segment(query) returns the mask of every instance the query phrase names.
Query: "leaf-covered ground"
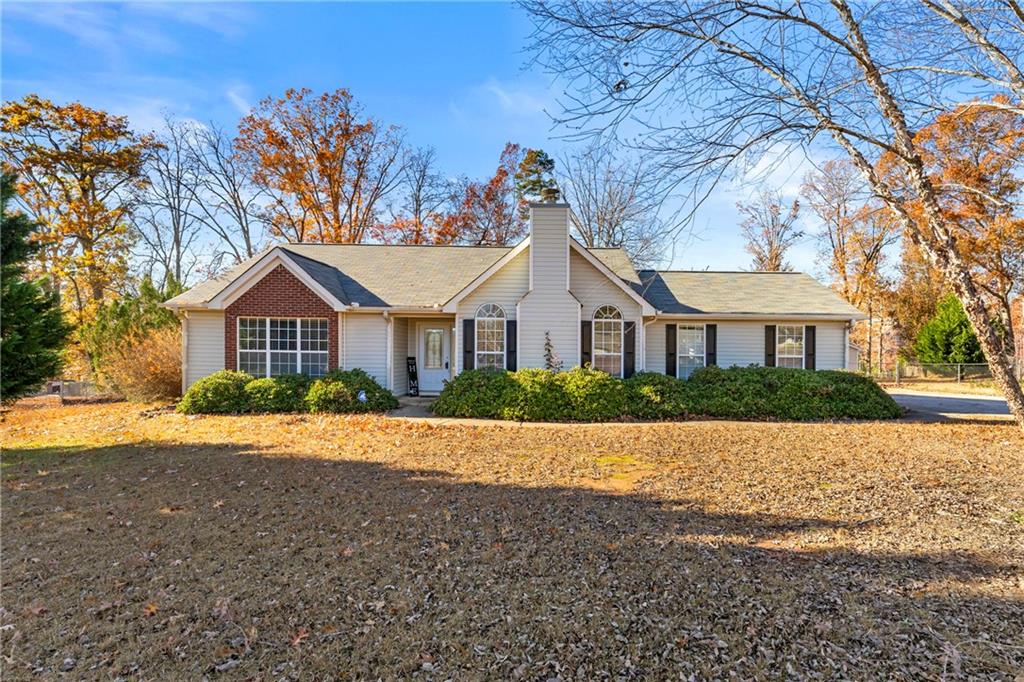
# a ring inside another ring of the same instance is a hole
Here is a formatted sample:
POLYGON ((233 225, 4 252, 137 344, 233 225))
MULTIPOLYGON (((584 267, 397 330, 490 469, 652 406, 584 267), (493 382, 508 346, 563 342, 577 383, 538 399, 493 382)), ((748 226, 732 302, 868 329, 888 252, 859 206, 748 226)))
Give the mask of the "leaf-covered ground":
POLYGON ((696 678, 1018 679, 1024 664, 1024 438, 1012 424, 838 424, 710 423, 550 426, 438 426, 390 419, 300 416, 190 418, 124 404, 14 410, 3 428, 2 666, 4 679, 68 678, 224 679, 425 678, 493 679, 696 678))

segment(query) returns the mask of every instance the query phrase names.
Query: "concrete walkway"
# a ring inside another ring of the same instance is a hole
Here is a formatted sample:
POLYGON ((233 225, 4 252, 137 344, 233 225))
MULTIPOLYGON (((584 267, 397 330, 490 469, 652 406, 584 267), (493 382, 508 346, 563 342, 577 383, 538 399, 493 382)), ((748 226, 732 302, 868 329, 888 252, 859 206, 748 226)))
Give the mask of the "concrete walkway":
POLYGON ((1011 419, 1007 403, 1003 397, 969 394, 933 393, 895 388, 891 388, 886 390, 899 405, 907 409, 909 418, 921 421, 941 421, 953 419, 1011 419))

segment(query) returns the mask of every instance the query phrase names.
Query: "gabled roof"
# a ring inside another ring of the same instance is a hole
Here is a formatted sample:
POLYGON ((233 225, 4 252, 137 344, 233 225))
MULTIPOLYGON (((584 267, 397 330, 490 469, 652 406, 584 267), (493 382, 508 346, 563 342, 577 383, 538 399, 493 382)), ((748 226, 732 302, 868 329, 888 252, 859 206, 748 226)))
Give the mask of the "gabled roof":
POLYGON ((693 315, 712 314, 750 316, 818 316, 848 319, 864 317, 862 313, 844 300, 833 291, 807 274, 794 272, 723 272, 701 271, 662 271, 644 270, 639 273, 642 293, 661 313, 673 315, 693 315))

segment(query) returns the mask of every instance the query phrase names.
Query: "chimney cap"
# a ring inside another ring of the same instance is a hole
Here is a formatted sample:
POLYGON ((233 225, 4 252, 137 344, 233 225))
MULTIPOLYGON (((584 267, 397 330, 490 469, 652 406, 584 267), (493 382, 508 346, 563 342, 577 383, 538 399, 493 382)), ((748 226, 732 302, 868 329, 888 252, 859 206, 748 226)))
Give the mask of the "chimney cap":
POLYGON ((560 190, 555 187, 543 187, 540 192, 540 198, 543 203, 558 203, 560 196, 560 190))

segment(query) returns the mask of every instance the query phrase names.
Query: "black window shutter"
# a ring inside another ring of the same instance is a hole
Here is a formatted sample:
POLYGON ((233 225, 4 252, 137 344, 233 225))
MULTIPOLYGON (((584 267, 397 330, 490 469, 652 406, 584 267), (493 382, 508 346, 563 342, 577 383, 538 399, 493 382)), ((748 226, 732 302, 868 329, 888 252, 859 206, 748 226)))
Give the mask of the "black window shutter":
POLYGON ((666 335, 666 359, 665 374, 673 377, 677 376, 676 349, 677 351, 677 328, 674 322, 666 325, 665 329, 666 335))
POLYGON ((705 364, 708 366, 717 366, 717 324, 707 324, 705 327, 705 364))
POLYGON ((816 326, 809 325, 804 327, 804 344, 805 360, 804 365, 805 369, 813 370, 816 369, 816 326))
POLYGON ((592 364, 592 358, 591 354, 592 348, 592 322, 588 320, 581 321, 580 346, 580 362, 581 366, 586 366, 592 364))
POLYGON ((767 368, 776 366, 776 325, 765 325, 765 359, 764 364, 767 368))
POLYGON ((505 325, 506 333, 506 369, 509 371, 516 371, 517 367, 517 325, 516 320, 507 320, 505 325))
POLYGON ((636 323, 626 323, 624 334, 623 378, 629 378, 635 373, 636 323))
POLYGON ((473 318, 463 320, 463 369, 473 369, 475 366, 475 322, 473 318))

